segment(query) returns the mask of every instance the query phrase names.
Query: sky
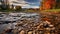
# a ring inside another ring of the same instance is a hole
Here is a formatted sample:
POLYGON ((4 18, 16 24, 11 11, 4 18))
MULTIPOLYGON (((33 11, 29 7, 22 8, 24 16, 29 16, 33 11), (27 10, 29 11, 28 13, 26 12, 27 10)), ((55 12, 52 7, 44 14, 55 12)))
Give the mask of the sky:
POLYGON ((8 0, 11 6, 13 4, 14 5, 18 5, 22 7, 23 8, 39 8, 40 4, 40 0, 8 0))
POLYGON ((40 0, 18 0, 14 2, 14 5, 19 5, 23 8, 39 8, 40 2, 40 0))
POLYGON ((29 3, 27 4, 30 5, 25 7, 32 8, 39 8, 40 2, 40 0, 23 0, 29 3))

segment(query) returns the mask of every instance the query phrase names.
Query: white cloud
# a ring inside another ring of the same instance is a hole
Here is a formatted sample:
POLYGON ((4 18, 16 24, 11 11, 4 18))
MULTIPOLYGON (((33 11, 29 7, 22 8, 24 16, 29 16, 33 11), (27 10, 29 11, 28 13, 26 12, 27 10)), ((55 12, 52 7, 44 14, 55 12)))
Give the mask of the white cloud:
POLYGON ((39 6, 24 6, 21 8, 39 8, 39 6))
POLYGON ((14 5, 23 7, 24 6, 31 6, 28 4, 12 4, 14 5))
POLYGON ((26 4, 27 2, 23 0, 9 0, 9 4, 17 4, 15 5, 20 4, 26 4))
POLYGON ((1 6, 1 1, 0 4, 1 6))
POLYGON ((14 4, 12 5, 18 5, 22 7, 23 8, 40 8, 37 6, 33 6, 29 4, 37 4, 35 3, 31 3, 27 2, 24 0, 9 0, 10 5, 14 4))
POLYGON ((32 8, 39 8, 39 6, 32 6, 32 8))

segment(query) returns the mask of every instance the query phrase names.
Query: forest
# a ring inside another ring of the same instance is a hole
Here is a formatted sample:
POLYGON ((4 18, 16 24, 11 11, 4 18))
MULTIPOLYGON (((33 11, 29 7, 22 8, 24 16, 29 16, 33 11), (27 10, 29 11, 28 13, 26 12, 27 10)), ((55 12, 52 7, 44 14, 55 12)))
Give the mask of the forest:
POLYGON ((60 7, 60 0, 43 0, 39 3, 41 4, 40 9, 41 10, 52 9, 59 9, 60 7))

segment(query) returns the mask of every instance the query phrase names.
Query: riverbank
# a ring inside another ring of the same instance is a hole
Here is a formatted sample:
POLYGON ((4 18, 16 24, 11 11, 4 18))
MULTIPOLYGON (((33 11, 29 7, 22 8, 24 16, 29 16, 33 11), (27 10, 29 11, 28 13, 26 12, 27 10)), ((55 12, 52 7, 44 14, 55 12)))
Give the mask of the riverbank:
POLYGON ((59 29, 60 29, 59 25, 60 27, 60 10, 59 9, 57 10, 49 10, 41 11, 40 14, 42 15, 41 18, 42 21, 47 21, 51 22, 52 25, 55 25, 53 26, 57 29, 55 29, 57 34, 60 32, 59 29))

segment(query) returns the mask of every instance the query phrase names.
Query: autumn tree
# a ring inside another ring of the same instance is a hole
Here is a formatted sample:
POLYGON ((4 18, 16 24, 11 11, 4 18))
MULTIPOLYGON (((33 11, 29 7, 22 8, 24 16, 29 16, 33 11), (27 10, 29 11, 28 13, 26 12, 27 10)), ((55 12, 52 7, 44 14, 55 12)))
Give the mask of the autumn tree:
POLYGON ((41 4, 41 8, 44 10, 47 9, 51 9, 55 8, 55 2, 56 4, 55 0, 42 0, 41 4))

